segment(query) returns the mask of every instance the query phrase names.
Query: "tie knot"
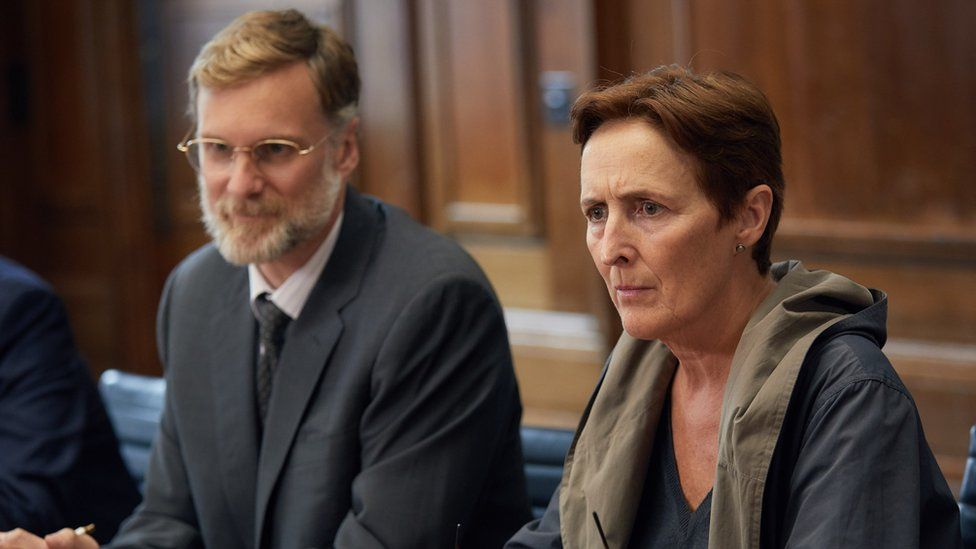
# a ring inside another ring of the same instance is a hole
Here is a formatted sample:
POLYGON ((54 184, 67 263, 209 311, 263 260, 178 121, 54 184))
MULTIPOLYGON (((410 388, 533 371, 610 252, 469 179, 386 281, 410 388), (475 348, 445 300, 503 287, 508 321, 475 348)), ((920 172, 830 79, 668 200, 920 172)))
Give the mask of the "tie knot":
POLYGON ((263 293, 256 298, 255 307, 261 330, 276 340, 280 338, 290 319, 287 314, 278 308, 268 297, 268 293, 263 293))

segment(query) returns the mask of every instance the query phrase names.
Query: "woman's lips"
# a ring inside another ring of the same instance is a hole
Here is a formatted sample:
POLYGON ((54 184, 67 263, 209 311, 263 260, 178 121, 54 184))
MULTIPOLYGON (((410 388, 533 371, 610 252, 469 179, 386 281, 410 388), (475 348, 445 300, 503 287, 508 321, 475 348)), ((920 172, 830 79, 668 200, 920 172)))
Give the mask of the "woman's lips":
POLYGON ((618 299, 636 298, 639 297, 652 288, 643 286, 619 285, 614 287, 618 299))

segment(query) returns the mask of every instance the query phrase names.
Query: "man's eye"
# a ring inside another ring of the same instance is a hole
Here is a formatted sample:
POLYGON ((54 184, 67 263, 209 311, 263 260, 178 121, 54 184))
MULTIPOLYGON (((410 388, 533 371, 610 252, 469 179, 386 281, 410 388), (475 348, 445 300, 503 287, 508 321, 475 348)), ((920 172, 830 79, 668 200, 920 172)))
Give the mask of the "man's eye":
POLYGON ((233 151, 231 147, 226 143, 214 142, 203 142, 201 145, 205 154, 210 157, 215 158, 223 158, 232 155, 233 151))
POLYGON ((659 204, 651 201, 643 201, 641 204, 641 213, 648 216, 653 216, 660 212, 662 208, 659 204))
POLYGON ((606 215, 606 211, 605 207, 601 206, 594 206, 588 209, 587 209, 584 215, 591 222, 599 222, 605 219, 606 215))
POLYGON ((254 152, 255 155, 258 159, 271 161, 280 160, 288 157, 295 152, 295 148, 283 143, 272 142, 270 143, 264 143, 255 147, 254 152))

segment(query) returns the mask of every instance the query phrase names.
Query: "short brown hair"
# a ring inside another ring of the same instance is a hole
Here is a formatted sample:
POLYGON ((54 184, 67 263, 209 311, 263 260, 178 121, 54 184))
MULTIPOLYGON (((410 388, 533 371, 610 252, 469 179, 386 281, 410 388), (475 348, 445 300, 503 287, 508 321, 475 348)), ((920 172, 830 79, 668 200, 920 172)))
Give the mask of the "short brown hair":
POLYGON ((758 185, 766 184, 772 189, 773 199, 768 223, 752 254, 760 273, 766 274, 770 266, 771 243, 782 212, 785 181, 783 176, 779 124, 766 96, 756 87, 736 74, 724 72, 697 74, 686 68, 670 64, 582 94, 572 108, 574 141, 584 147, 591 136, 602 124, 610 120, 631 118, 644 120, 668 136, 680 149, 694 157, 698 165, 697 178, 704 193, 716 207, 723 223, 732 219, 748 191, 758 185))
POLYGON ((332 121, 343 124, 355 115, 360 89, 358 69, 352 48, 327 26, 314 24, 299 11, 291 9, 280 11, 257 11, 247 13, 237 18, 203 46, 189 71, 188 80, 191 118, 196 122, 196 100, 199 87, 225 88, 250 81, 266 73, 294 62, 303 61, 307 64, 312 80, 318 91, 323 114, 332 121))

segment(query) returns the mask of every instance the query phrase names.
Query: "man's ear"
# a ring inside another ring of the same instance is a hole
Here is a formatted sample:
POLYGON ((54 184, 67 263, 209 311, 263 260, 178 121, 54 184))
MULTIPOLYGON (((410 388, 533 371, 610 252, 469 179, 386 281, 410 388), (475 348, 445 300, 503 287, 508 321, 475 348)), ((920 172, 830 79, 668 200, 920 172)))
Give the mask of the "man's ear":
POLYGON ((346 124, 335 143, 334 168, 337 173, 343 181, 347 180, 350 175, 358 165, 359 161, 359 154, 357 134, 360 119, 355 117, 346 124))
POLYGON ((738 242, 748 247, 754 245, 761 237, 767 225, 771 212, 773 197, 772 189, 764 183, 749 190, 744 199, 737 217, 738 229, 736 234, 738 242))

